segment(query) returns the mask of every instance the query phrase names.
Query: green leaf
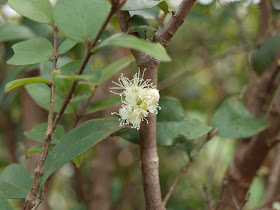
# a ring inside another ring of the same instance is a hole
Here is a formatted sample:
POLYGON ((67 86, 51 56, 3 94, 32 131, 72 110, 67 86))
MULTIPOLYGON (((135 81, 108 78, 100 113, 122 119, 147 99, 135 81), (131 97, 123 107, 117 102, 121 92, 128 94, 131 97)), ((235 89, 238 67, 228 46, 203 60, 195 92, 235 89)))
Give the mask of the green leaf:
POLYGON ((68 95, 67 94, 70 89, 72 85, 75 80, 69 77, 63 78, 62 78, 58 76, 63 76, 60 71, 61 70, 57 70, 52 72, 52 78, 58 90, 59 89, 64 95, 68 95))
POLYGON ((12 164, 10 165, 4 169, 0 175, 0 187, 1 191, 5 196, 6 198, 11 199, 16 199, 25 198, 27 195, 32 183, 32 178, 28 170, 21 165, 17 164, 12 164))
POLYGON ((58 0, 55 9, 55 18, 57 25, 61 32, 65 34, 68 37, 78 42, 86 42, 90 39, 94 39, 97 34, 110 11, 110 5, 108 1, 102 0, 58 0))
MULTIPOLYGON (((67 63, 60 68, 60 72, 63 74, 69 74, 73 73, 71 74, 78 72, 79 69, 82 63, 82 60, 74 60, 76 61, 72 61, 68 63, 67 63)), ((85 74, 91 67, 91 62, 88 62, 88 63, 85 68, 84 71, 85 74)))
POLYGON ((280 33, 279 33, 274 36, 265 40, 259 49, 254 49, 251 53, 251 59, 252 65, 255 71, 259 74, 263 73, 271 64, 275 59, 276 54, 280 52, 280 50, 276 47, 274 46, 279 46, 280 44, 280 33))
POLYGON ((115 46, 127 48, 137 50, 145 53, 149 55, 162 61, 171 61, 171 60, 166 51, 164 47, 159 43, 152 43, 138 38, 132 35, 122 34, 123 33, 118 33, 108 38, 102 42, 96 47, 92 50, 95 51, 101 48, 111 46, 115 46))
POLYGON ((27 27, 22 25, 0 25, 0 42, 4 42, 9 41, 23 39, 28 39, 34 37, 34 35, 32 31, 27 27))
POLYGON ((175 138, 173 142, 176 148, 180 149, 186 152, 187 153, 189 153, 194 149, 195 145, 194 141, 186 139, 185 136, 179 135, 179 136, 175 138))
POLYGON ((27 158, 32 154, 37 153, 41 153, 42 151, 42 146, 40 145, 36 145, 38 146, 34 146, 28 150, 26 154, 26 158, 27 158))
POLYGON ((160 2, 157 6, 159 8, 166 14, 169 13, 169 9, 168 5, 166 1, 164 1, 160 2))
POLYGON ((26 17, 37 22, 43 23, 50 24, 54 22, 53 13, 53 8, 51 2, 48 0, 9 0, 8 2, 9 6, 17 12, 26 17))
POLYGON ((84 123, 80 126, 74 129, 67 134, 63 138, 53 149, 50 153, 45 164, 44 171, 44 175, 42 176, 41 185, 45 182, 50 175, 58 169, 84 152, 92 147, 108 136, 117 131, 121 129, 118 119, 112 118, 106 119, 96 119, 88 121, 84 123))
MULTIPOLYGON (((47 123, 41 123, 43 124, 39 124, 33 127, 31 130, 24 132, 25 136, 26 136, 31 139, 35 141, 43 143, 45 134, 47 129, 47 123)), ((56 143, 62 139, 65 134, 65 132, 64 128, 60 125, 58 125, 57 129, 53 138, 53 139, 52 143, 56 143)))
MULTIPOLYGON (((179 100, 174 98, 169 97, 165 97, 160 100, 161 111, 160 109, 157 119, 157 146, 164 146, 175 145, 179 142, 175 141, 178 137, 183 136, 186 141, 198 138, 206 134, 213 129, 212 128, 203 124, 199 121, 195 119, 191 118, 187 118, 184 113, 182 106, 179 100)), ((135 130, 130 130, 126 132, 128 133, 122 132, 119 135, 125 139, 133 143, 140 143, 139 132, 135 130)))
POLYGON ((153 20, 158 21, 158 17, 160 12, 160 9, 157 7, 153 7, 153 8, 141 10, 131 11, 129 12, 132 16, 137 15, 141 16, 147 20, 153 20))
POLYGON ((117 73, 126 67, 134 61, 134 57, 132 56, 128 56, 130 57, 125 57, 116 61, 102 69, 101 74, 98 80, 93 82, 98 86, 102 84, 108 80, 117 73))
POLYGON ((157 5, 162 1, 158 0, 127 0, 127 1, 123 7, 122 6, 122 10, 130 11, 133 10, 141 10, 151 8, 157 5))
POLYGON ((231 97, 223 102, 216 112, 213 119, 213 126, 219 129, 216 135, 221 137, 228 138, 246 138, 254 135, 266 128, 269 124, 264 120, 253 117, 251 113, 247 109, 244 104, 242 100, 236 97, 231 97))
POLYGON ((0 4, 4 5, 7 1, 8 0, 0 0, 0 4))
POLYGON ((71 161, 75 164, 75 165, 77 168, 81 168, 80 167, 83 161, 83 155, 80 155, 78 156, 71 161))
MULTIPOLYGON (((30 84, 26 86, 25 87, 29 94, 36 103, 41 107, 47 110, 49 110, 50 100, 50 88, 45 85, 41 84, 37 83, 39 84, 30 84)), ((55 93, 54 112, 59 112, 60 108, 62 105, 65 97, 63 93, 58 89, 56 89, 55 93)), ((76 110, 76 105, 71 103, 70 103, 66 109, 65 113, 67 114, 72 113, 76 110)))
POLYGON ((104 110, 113 106, 115 106, 121 104, 121 99, 118 95, 118 97, 109 97, 96 102, 88 106, 87 111, 86 109, 86 113, 94 113, 99 111, 104 110))
POLYGON ((12 81, 6 84, 5 89, 6 94, 7 94, 13 89, 17 87, 29 84, 36 83, 44 83, 49 86, 52 83, 49 80, 41 78, 37 78, 36 77, 32 78, 26 78, 15 80, 12 81))
POLYGON ((7 210, 14 210, 7 199, 4 194, 0 191, 0 209, 7 210))
POLYGON ((53 55, 53 46, 50 41, 44 38, 34 38, 36 39, 32 39, 18 43, 12 46, 13 49, 15 54, 14 55, 11 59, 7 61, 8 64, 19 65, 23 65, 41 63, 47 61, 51 59, 53 55))
POLYGON ((65 39, 67 40, 64 40, 62 44, 59 46, 58 51, 58 52, 60 55, 66 52, 72 48, 77 44, 77 42, 70 39, 65 39))

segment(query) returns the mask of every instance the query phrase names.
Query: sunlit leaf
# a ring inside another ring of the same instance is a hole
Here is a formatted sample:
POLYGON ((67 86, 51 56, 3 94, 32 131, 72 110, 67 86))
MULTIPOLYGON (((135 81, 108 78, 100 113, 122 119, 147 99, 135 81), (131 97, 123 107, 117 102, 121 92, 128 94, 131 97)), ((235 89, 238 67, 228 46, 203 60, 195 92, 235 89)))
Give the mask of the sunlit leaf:
POLYGON ((26 78, 15 80, 12 81, 6 84, 5 89, 6 94, 7 94, 13 89, 17 87, 18 87, 29 84, 36 83, 44 83, 49 86, 51 83, 50 81, 42 78, 38 78, 34 77, 35 78, 26 78))
POLYGON ((127 1, 123 7, 122 6, 122 10, 129 10, 127 11, 134 10, 141 10, 151 8, 157 5, 162 1, 159 0, 127 0, 127 1))
POLYGON ((0 191, 0 209, 7 210, 14 210, 7 199, 4 194, 0 191))
POLYGON ((26 154, 26 158, 27 158, 31 155, 35 153, 41 153, 42 151, 42 146, 40 145, 36 145, 38 146, 34 146, 28 150, 26 154))
POLYGON ((54 22, 53 13, 53 8, 51 2, 48 0, 9 0, 8 2, 9 6, 17 12, 26 17, 37 22, 43 23, 50 24, 54 22))

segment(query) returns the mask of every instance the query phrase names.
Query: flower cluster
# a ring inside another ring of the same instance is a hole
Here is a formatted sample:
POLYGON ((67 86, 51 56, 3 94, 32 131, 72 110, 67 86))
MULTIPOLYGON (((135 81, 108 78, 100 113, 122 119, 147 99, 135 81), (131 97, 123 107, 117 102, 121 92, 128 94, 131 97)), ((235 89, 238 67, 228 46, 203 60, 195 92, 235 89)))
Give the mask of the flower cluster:
POLYGON ((116 114, 120 116, 120 126, 131 124, 133 128, 140 129, 140 125, 141 121, 148 121, 146 118, 149 113, 158 113, 157 109, 160 109, 158 102, 160 97, 159 92, 153 85, 150 81, 150 79, 146 80, 143 79, 144 73, 141 78, 140 75, 141 74, 137 73, 133 76, 133 80, 129 80, 129 78, 123 76, 123 73, 119 79, 119 83, 113 82, 117 87, 110 88, 111 92, 121 96, 122 102, 122 106, 119 111, 119 113, 111 113, 116 114), (111 90, 122 90, 122 92, 118 93, 111 90))

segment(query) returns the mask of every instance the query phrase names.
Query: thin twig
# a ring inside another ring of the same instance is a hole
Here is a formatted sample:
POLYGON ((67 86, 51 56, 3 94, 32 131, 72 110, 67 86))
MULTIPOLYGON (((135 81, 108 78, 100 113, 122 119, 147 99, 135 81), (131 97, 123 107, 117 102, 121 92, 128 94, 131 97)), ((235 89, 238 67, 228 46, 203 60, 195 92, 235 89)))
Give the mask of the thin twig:
POLYGON ((163 201, 163 205, 166 206, 167 203, 172 194, 173 193, 176 186, 178 182, 181 178, 188 170, 195 161, 200 153, 204 148, 207 143, 215 136, 218 130, 217 128, 211 132, 203 142, 199 148, 197 152, 184 167, 181 168, 180 172, 171 186, 166 195, 163 201))
POLYGON ((213 210, 213 207, 211 206, 210 201, 208 189, 206 185, 204 185, 203 188, 203 190, 205 194, 206 202, 208 209, 209 210, 213 210))
POLYGON ((36 205, 35 200, 36 196, 39 192, 39 184, 40 178, 43 174, 43 169, 48 153, 51 144, 52 128, 53 116, 54 106, 55 86, 54 84, 51 84, 50 104, 50 105, 48 117, 48 125, 46 134, 45 134, 43 146, 41 156, 40 154, 40 159, 37 166, 35 170, 34 179, 27 197, 25 201, 25 205, 24 208, 25 210, 29 210, 33 208, 36 205))
POLYGON ((225 176, 224 180, 225 186, 227 186, 228 191, 230 192, 231 198, 234 204, 234 206, 236 209, 237 210, 241 210, 240 206, 239 205, 233 192, 232 191, 232 190, 229 183, 228 182, 227 178, 225 176))
MULTIPOLYGON (((49 113, 48 124, 48 128, 44 140, 43 149, 41 155, 40 160, 36 169, 35 170, 35 174, 33 182, 30 190, 26 199, 24 210, 29 210, 35 206, 35 199, 39 192, 39 184, 40 178, 43 174, 43 167, 47 157, 49 148, 55 132, 56 132, 57 127, 60 122, 65 111, 71 99, 76 87, 78 83, 76 80, 72 85, 64 101, 60 110, 59 111, 53 124, 52 123, 53 119, 54 93, 56 85, 52 84, 50 108, 49 113)), ((112 6, 110 12, 102 26, 93 42, 89 46, 86 52, 82 63, 78 72, 78 75, 82 74, 89 59, 92 54, 91 49, 96 46, 102 34, 109 22, 112 16, 124 5, 125 1, 120 0, 112 1, 112 6)), ((57 47, 57 42, 55 40, 53 45, 56 45, 54 48, 53 66, 56 68, 57 53, 57 49, 55 49, 57 47)), ((54 36, 56 40, 57 37, 57 28, 54 23, 54 36)))
POLYGON ((91 96, 88 98, 80 111, 78 109, 76 113, 76 118, 74 123, 71 129, 72 129, 76 128, 79 122, 83 116, 88 106, 90 105, 91 101, 93 98, 95 94, 95 92, 96 88, 93 92, 92 90, 91 96))

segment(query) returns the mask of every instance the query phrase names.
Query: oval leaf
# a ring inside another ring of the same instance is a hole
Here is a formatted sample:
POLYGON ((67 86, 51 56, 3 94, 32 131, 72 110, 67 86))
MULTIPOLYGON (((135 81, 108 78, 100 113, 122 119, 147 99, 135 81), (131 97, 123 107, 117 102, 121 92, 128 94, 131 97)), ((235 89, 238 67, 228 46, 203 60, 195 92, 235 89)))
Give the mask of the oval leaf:
POLYGON ((92 50, 94 51, 100 48, 111 46, 123 47, 126 48, 137 50, 143 52, 147 54, 162 61, 171 61, 171 60, 166 51, 164 47, 159 43, 152 43, 138 38, 132 35, 122 34, 123 33, 118 33, 108 38, 102 42, 95 48, 92 50))
POLYGON ((62 54, 66 52, 72 48, 78 43, 70 39, 65 39, 67 40, 64 40, 62 44, 59 46, 58 51, 59 54, 62 54))
POLYGON ((30 29, 25 26, 21 25, 0 25, 0 42, 10 41, 15 40, 24 39, 28 39, 34 37, 34 35, 32 31, 30 31, 30 29))
POLYGON ((122 8, 122 10, 130 11, 133 10, 141 10, 151 8, 157 5, 162 1, 160 0, 127 0, 127 2, 125 4, 122 8))
POLYGON ((85 42, 89 39, 93 39, 97 34, 110 11, 110 5, 108 1, 104 0, 90 0, 92 1, 84 0, 59 0, 56 5, 55 10, 55 17, 56 23, 61 32, 62 32, 68 37, 78 42, 85 42))
POLYGON ((8 2, 9 6, 17 12, 26 17, 37 22, 43 23, 50 24, 54 22, 53 13, 53 7, 50 1, 48 0, 9 0, 8 2))
POLYGON ((97 119, 88 121, 84 123, 80 126, 71 131, 54 147, 52 151, 49 155, 45 164, 44 171, 41 182, 41 186, 51 174, 64 165, 75 158, 113 133, 121 129, 118 119, 112 118, 107 119, 97 119))
POLYGON ((50 41, 44 38, 36 38, 30 40, 24 41, 16 44, 12 46, 13 49, 15 54, 14 55, 11 59, 7 61, 8 64, 19 65, 23 65, 41 63, 47 61, 51 59, 53 55, 53 46, 50 41))
POLYGON ((242 138, 246 138, 254 135, 266 128, 268 124, 265 120, 256 118, 252 116, 252 115, 247 109, 244 104, 242 100, 236 97, 231 97, 223 102, 216 112, 213 119, 213 126, 219 129, 216 135, 221 137, 228 138, 235 138, 233 139, 242 138))
POLYGON ((41 78, 22 78, 24 79, 20 79, 12 81, 6 84, 5 89, 6 94, 7 94, 13 89, 17 87, 29 84, 36 83, 44 83, 48 85, 48 86, 52 83, 49 80, 41 78))
POLYGON ((21 165, 17 164, 12 164, 10 165, 4 169, 0 175, 0 187, 1 191, 5 196, 6 198, 11 199, 16 199, 25 198, 27 195, 32 183, 32 178, 28 170, 21 165))

